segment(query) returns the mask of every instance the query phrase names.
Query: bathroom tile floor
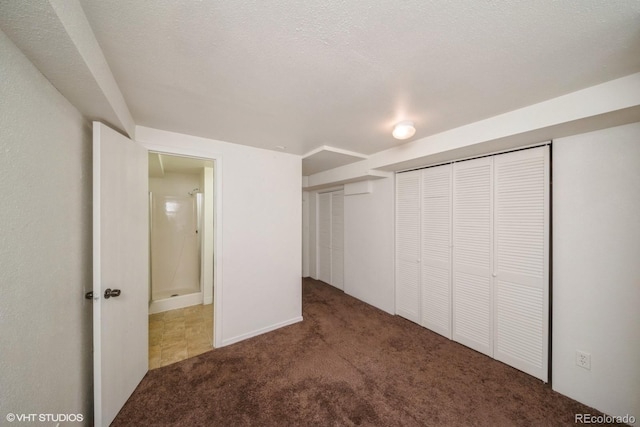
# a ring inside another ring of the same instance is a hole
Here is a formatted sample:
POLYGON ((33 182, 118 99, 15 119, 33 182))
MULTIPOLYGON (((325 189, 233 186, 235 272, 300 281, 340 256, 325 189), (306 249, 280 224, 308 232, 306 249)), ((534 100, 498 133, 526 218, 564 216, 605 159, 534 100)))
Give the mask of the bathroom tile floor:
POLYGON ((149 369, 154 369, 174 363, 203 353, 212 349, 213 321, 213 304, 199 305, 149 315, 149 369))

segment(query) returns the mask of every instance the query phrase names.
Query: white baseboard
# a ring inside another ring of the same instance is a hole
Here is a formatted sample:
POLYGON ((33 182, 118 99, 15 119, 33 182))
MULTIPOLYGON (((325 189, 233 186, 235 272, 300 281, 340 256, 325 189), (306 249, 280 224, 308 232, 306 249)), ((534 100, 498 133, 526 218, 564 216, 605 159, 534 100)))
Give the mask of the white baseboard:
POLYGON ((153 314, 176 309, 202 304, 203 298, 202 292, 189 294, 157 300, 151 301, 149 305, 149 314, 153 314))
POLYGON ((222 347, 236 343, 277 329, 297 323, 303 321, 303 316, 299 316, 294 318, 272 325, 244 334, 234 337, 223 340, 221 346, 222 347))
POLYGON ((203 299, 203 305, 213 304, 213 296, 208 296, 203 299))

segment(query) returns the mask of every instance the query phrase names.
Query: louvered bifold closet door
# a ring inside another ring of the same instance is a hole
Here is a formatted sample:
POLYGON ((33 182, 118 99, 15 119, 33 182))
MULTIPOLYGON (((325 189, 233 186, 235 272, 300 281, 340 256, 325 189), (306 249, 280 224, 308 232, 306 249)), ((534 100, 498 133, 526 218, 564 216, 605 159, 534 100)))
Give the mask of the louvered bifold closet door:
POLYGON ((330 284, 342 290, 344 289, 344 191, 331 192, 331 280, 330 284))
POLYGON ((548 146, 495 156, 495 276, 494 283, 495 329, 494 358, 547 382, 548 311, 549 184, 548 146))
POLYGON ((452 277, 453 307, 452 314, 453 326, 452 335, 454 340, 485 354, 493 357, 492 263, 493 251, 492 242, 493 234, 492 173, 493 162, 491 157, 454 163, 453 218, 453 272, 452 277))
POLYGON ((421 259, 422 269, 421 273, 422 295, 422 325, 446 337, 451 339, 451 196, 452 164, 425 169, 422 173, 422 252, 421 259))
POLYGON ((420 324, 420 243, 421 239, 420 226, 420 181, 421 175, 420 171, 396 174, 396 314, 420 324))
POLYGON ((318 279, 327 283, 331 282, 331 193, 320 193, 318 196, 318 238, 318 279))

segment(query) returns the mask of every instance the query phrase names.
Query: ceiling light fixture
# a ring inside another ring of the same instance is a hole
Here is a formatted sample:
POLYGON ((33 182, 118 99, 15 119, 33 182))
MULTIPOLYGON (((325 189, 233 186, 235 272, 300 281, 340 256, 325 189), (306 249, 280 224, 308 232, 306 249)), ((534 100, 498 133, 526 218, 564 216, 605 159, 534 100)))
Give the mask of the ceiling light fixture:
POLYGON ((415 134, 416 130, 412 121, 403 121, 396 124, 392 133, 393 137, 397 139, 402 140, 407 139, 411 137, 415 134))

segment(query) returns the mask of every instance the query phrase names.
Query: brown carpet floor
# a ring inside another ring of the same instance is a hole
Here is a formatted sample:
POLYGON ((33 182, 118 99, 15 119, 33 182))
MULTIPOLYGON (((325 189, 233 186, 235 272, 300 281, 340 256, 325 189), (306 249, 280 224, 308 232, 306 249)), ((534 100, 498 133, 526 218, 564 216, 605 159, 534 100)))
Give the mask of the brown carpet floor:
POLYGON ((149 372, 114 421, 113 426, 173 425, 180 426, 305 426, 309 425, 330 426, 370 425, 381 426, 466 425, 481 426, 527 426, 572 425, 575 413, 600 413, 553 391, 539 380, 440 336, 401 318, 387 314, 323 283, 310 279, 303 279, 303 322, 149 372))

